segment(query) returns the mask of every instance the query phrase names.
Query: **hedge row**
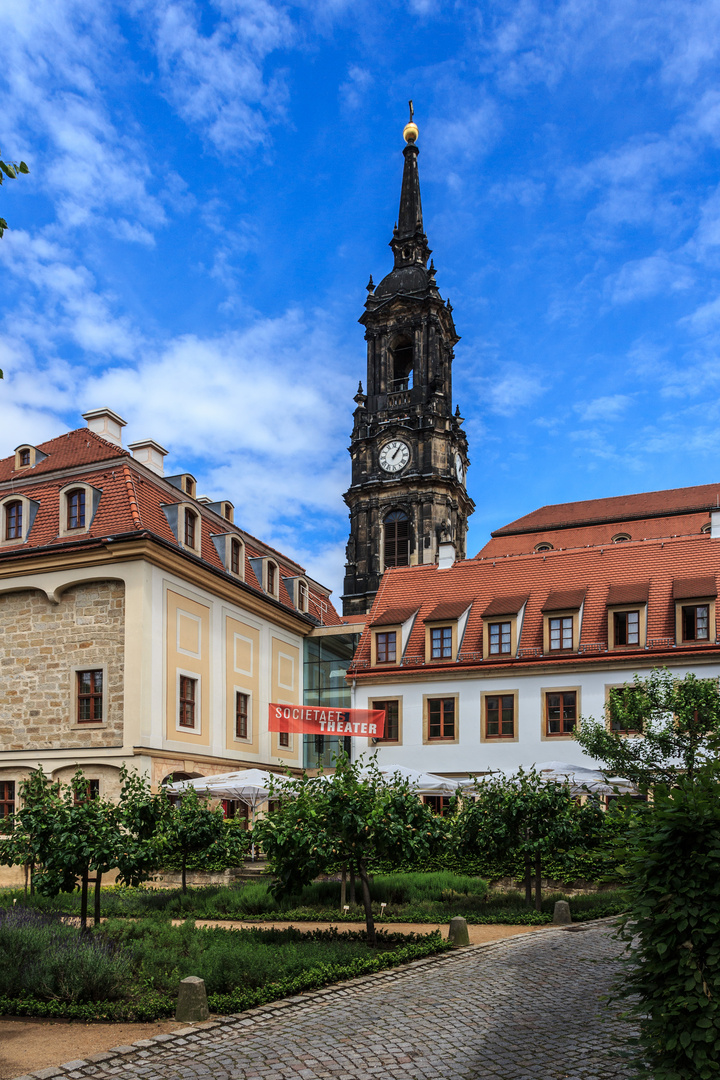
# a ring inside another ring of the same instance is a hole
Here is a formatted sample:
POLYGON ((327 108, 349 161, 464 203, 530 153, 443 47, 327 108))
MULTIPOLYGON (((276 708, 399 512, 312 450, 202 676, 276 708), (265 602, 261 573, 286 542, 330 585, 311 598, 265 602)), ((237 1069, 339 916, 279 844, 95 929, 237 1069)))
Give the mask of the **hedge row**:
MULTIPOLYGON (((241 1012, 280 999, 349 979, 377 972, 445 951, 453 946, 435 933, 393 951, 339 965, 323 965, 254 990, 237 990, 229 994, 212 994, 207 997, 211 1012, 224 1014, 241 1012)), ((176 1002, 175 996, 144 989, 131 1001, 123 1002, 61 1003, 56 1001, 44 1002, 30 996, 20 998, 0 997, 0 1016, 22 1016, 92 1021, 149 1021, 168 1017, 174 1014, 176 1002)), ((351 936, 363 937, 363 933, 351 936)))

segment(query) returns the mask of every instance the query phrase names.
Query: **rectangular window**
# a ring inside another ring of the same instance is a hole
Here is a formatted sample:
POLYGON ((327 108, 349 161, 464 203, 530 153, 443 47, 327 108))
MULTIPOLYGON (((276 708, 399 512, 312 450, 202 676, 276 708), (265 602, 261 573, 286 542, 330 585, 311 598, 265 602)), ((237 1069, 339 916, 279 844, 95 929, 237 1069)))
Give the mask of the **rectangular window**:
POLYGON ((18 501, 14 501, 6 505, 6 530, 5 539, 22 539, 22 502, 18 501))
POLYGON ((191 510, 185 510, 184 542, 187 547, 194 548, 195 546, 196 524, 196 516, 191 510))
POLYGON ((20 466, 25 467, 30 465, 30 449, 24 449, 20 451, 20 466))
POLYGON ((82 489, 78 489, 68 494, 67 499, 67 529, 72 529, 85 528, 85 491, 82 489))
POLYGON ((634 698, 638 696, 636 687, 628 686, 624 687, 612 687, 609 692, 608 705, 608 712, 610 720, 610 731, 625 734, 637 734, 640 729, 637 721, 633 716, 633 711, 634 698))
POLYGON ((376 657, 377 663, 396 663, 396 631, 390 632, 379 632, 376 636, 376 657))
POLYGON ((509 622, 491 623, 489 627, 489 647, 491 655, 506 654, 510 655, 511 649, 511 623, 509 622))
POLYGON ((452 627, 431 628, 431 655, 433 659, 448 658, 452 658, 452 627))
POLYGON ((276 589, 276 566, 272 563, 268 562, 266 566, 266 574, 267 592, 272 595, 275 595, 276 589))
POLYGON ((0 781, 0 831, 3 831, 3 823, 6 819, 11 818, 15 811, 15 781, 0 781))
POLYGON ((614 646, 635 646, 639 645, 639 611, 628 611, 626 612, 616 612, 613 617, 614 627, 614 646))
POLYGON ((280 732, 278 735, 278 743, 280 747, 289 748, 290 742, 290 737, 288 732, 280 732))
POLYGON ((485 720, 485 738, 514 738, 514 695, 509 695, 487 696, 485 700, 486 715, 485 720))
POLYGON ((549 632, 550 650, 554 651, 571 650, 573 645, 573 616, 567 616, 563 617, 549 618, 549 632))
POLYGON ((450 698, 428 699, 428 738, 432 740, 455 739, 455 698, 450 698))
POLYGON ((249 695, 241 692, 236 692, 236 708, 235 733, 237 738, 248 739, 248 719, 249 695))
POLYGON ((240 543, 235 540, 231 540, 231 572, 239 576, 240 574, 240 543))
POLYGON ((682 627, 683 641, 708 640, 709 634, 709 605, 699 605, 682 607, 682 627))
POLYGON ((99 798, 100 794, 100 783, 99 779, 89 779, 86 783, 85 794, 77 790, 74 791, 74 800, 75 804, 79 804, 99 798))
POLYGON ((77 723, 83 723, 101 722, 103 718, 103 670, 88 670, 76 672, 77 684, 77 723))
POLYGON ((197 686, 198 680, 181 674, 179 682, 179 726, 192 729, 196 727, 196 706, 197 686))
POLYGON ((448 796, 424 796, 423 801, 431 810, 433 814, 443 817, 450 813, 450 806, 451 798, 448 796))
POLYGON ((577 691, 565 691, 561 692, 546 692, 546 734, 550 736, 571 734, 575 729, 577 718, 577 691))
POLYGON ((372 710, 385 710, 385 721, 384 734, 381 741, 386 742, 399 742, 399 702, 396 700, 388 700, 386 701, 373 701, 371 705, 372 710))

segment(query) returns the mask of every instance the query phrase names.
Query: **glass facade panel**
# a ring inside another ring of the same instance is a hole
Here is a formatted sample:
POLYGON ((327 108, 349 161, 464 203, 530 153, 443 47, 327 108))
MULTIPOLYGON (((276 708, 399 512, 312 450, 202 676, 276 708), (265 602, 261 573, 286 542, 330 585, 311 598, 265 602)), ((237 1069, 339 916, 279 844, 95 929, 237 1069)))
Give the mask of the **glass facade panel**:
MULTIPOLYGON (((349 708, 351 704, 351 689, 344 678, 358 643, 360 634, 343 633, 306 638, 304 642, 304 704, 349 708)), ((333 758, 343 749, 350 755, 352 742, 350 737, 304 735, 303 768, 333 768, 333 758)))

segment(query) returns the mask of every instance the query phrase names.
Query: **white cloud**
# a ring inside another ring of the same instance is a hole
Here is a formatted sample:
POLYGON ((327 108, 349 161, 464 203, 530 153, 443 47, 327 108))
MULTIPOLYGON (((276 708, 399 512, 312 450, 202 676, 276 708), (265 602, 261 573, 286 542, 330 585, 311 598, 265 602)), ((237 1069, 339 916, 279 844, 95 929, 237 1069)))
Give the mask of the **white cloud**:
POLYGON ((574 407, 575 411, 579 414, 582 420, 591 423, 599 421, 612 421, 617 419, 626 412, 632 401, 631 396, 620 394, 603 396, 588 402, 577 403, 574 407))
POLYGON ((606 279, 606 290, 613 303, 620 304, 647 298, 658 294, 685 291, 693 284, 693 276, 687 267, 679 265, 662 252, 649 257, 625 263, 619 272, 606 279))
POLYGON ((356 65, 350 65, 345 82, 341 84, 339 91, 340 99, 347 108, 354 110, 361 108, 365 103, 368 89, 373 84, 373 76, 367 68, 356 65))
POLYGON ((489 410, 503 416, 511 416, 535 402, 542 394, 545 388, 541 377, 535 372, 513 363, 499 365, 499 370, 484 378, 477 380, 479 399, 484 402, 489 410))
POLYGON ((272 53, 291 44, 295 33, 289 17, 282 8, 264 0, 216 0, 214 13, 188 0, 149 0, 138 5, 151 26, 166 95, 182 118, 211 142, 221 152, 246 149, 267 143, 269 125, 281 116, 288 97, 282 74, 266 74, 262 65, 272 53), (200 23, 204 20, 214 20, 213 32, 203 33, 200 23))

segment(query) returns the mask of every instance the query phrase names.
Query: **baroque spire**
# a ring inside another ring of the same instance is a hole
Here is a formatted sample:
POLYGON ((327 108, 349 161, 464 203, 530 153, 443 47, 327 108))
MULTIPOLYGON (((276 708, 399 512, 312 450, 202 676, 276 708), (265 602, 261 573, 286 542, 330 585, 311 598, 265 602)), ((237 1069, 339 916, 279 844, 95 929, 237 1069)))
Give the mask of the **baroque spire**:
POLYGON ((410 118, 402 133, 406 143, 403 153, 405 159, 404 164, 398 220, 390 244, 395 256, 395 268, 415 265, 425 267, 431 253, 423 227, 422 208, 418 167, 417 159, 419 152, 416 142, 419 132, 414 120, 413 101, 409 101, 410 118))

